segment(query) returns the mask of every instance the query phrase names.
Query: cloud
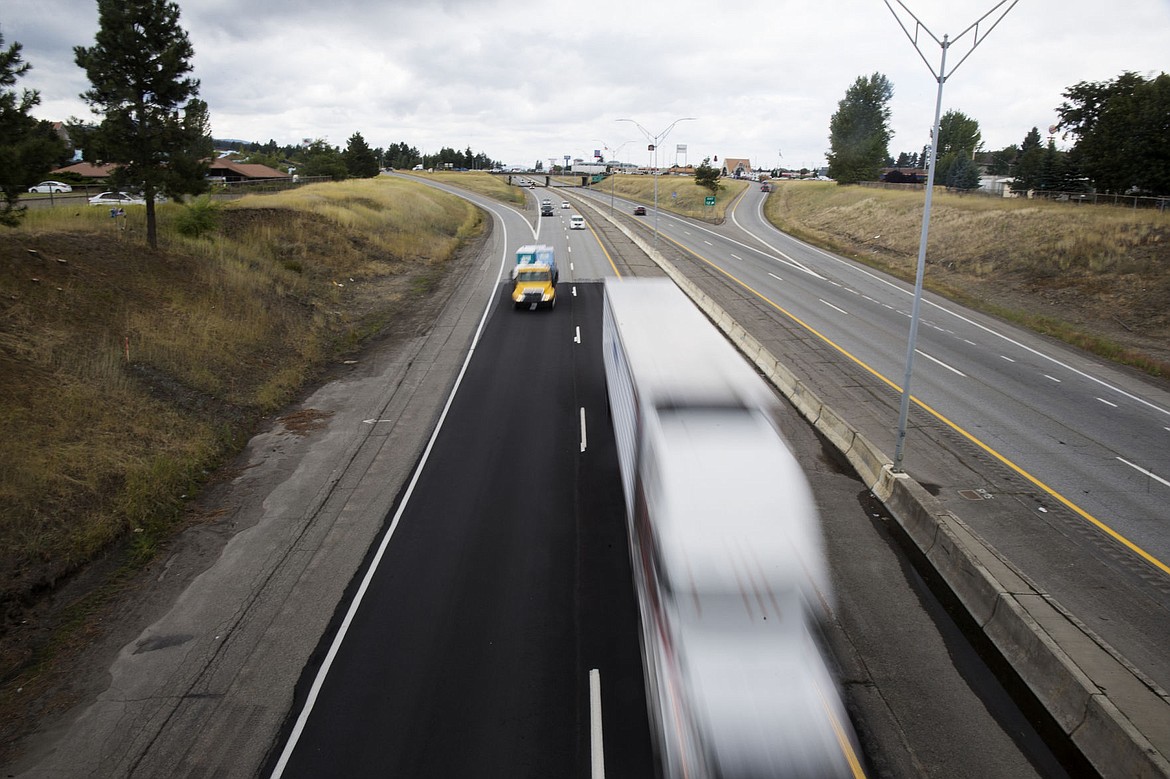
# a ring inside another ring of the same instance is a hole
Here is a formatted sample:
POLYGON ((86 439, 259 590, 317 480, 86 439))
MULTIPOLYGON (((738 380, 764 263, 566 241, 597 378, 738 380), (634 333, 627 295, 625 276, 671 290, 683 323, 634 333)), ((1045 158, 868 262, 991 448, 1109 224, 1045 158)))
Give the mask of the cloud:
MULTIPOLYGON (((672 162, 675 143, 686 143, 690 162, 714 155, 748 157, 758 164, 823 165, 830 117, 853 79, 878 71, 894 82, 891 153, 920 150, 928 141, 937 85, 926 64, 936 65, 941 49, 919 30, 924 62, 893 18, 891 7, 907 17, 896 0, 737 0, 716 4, 694 0, 637 3, 602 0, 585 6, 521 0, 390 0, 252 0, 243 12, 236 0, 183 0, 180 18, 195 48, 195 70, 216 136, 288 143, 318 137, 340 146, 356 131, 375 147, 403 140, 424 150, 468 146, 511 164, 590 154, 594 148, 630 141, 620 155, 631 161, 650 161, 644 140, 634 127, 614 120, 631 117, 655 134, 681 116, 698 117, 675 127, 659 154, 672 162)), ((989 149, 1019 142, 1030 128, 1052 125, 1064 89, 1078 82, 1111 79, 1128 69, 1152 75, 1165 67, 1165 31, 1170 25, 1170 2, 1149 0, 1103 5, 1095 0, 1067 0, 1059 5, 1019 2, 993 30, 988 19, 977 31, 986 38, 945 84, 943 110, 958 109, 978 120, 989 149)), ((94 0, 7 0, 0 16, 6 42, 20 41, 34 70, 20 85, 41 90, 41 118, 90 117, 77 95, 89 86, 73 61, 72 46, 92 44, 98 18, 94 0)), ((904 0, 932 33, 957 36, 996 4, 993 0, 904 0)), ((974 31, 947 49, 951 64, 968 54, 974 31)))

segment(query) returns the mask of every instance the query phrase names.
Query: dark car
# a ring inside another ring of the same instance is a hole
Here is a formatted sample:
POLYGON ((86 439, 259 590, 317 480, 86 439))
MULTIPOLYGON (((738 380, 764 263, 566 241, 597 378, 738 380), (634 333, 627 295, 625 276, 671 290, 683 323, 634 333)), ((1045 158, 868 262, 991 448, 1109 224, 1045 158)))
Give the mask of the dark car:
POLYGON ((541 210, 541 216, 554 216, 554 210, 551 205, 542 205, 541 210))
POLYGON ((642 216, 646 215, 646 211, 645 207, 641 206, 636 206, 633 210, 633 215, 642 216))

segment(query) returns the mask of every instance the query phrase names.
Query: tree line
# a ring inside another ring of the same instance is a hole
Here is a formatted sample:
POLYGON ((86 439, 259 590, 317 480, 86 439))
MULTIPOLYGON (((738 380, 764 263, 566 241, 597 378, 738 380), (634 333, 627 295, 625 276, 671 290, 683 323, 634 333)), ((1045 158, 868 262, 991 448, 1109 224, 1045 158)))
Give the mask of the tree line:
MULTIPOLYGON (((940 118, 934 183, 961 190, 978 189, 980 172, 1012 178, 1011 189, 1069 192, 1094 190, 1105 193, 1163 196, 1170 194, 1170 75, 1163 73, 1148 79, 1130 71, 1105 82, 1080 82, 1061 93, 1065 99, 1056 110, 1059 118, 1045 143, 1037 126, 1026 132, 1021 142, 998 150, 985 150, 978 121, 959 111, 950 110, 940 118), (1056 148, 1056 135, 1074 142, 1067 151, 1056 148)), ((895 160, 888 151, 891 134, 889 123, 893 84, 882 73, 858 77, 848 89, 830 120, 829 176, 843 185, 878 179, 882 168, 926 169, 933 150, 929 144, 919 152, 901 152, 895 160)), ((887 180, 904 181, 915 176, 898 169, 887 174, 887 180)))
MULTIPOLYGON (((207 191, 206 173, 216 145, 211 136, 208 105, 199 98, 200 81, 192 76, 193 47, 179 22, 180 8, 174 0, 98 0, 98 28, 93 46, 74 47, 74 62, 85 71, 91 86, 81 96, 101 120, 95 123, 73 118, 66 123, 69 145, 51 122, 33 119, 30 112, 41 100, 37 90, 18 90, 17 83, 32 67, 24 59, 19 41, 6 48, 0 32, 0 195, 0 225, 15 226, 22 215, 21 194, 71 157, 70 145, 83 150, 84 160, 118 164, 109 179, 111 187, 141 191, 146 202, 147 241, 156 248, 155 196, 183 197, 207 191)), ((373 149, 357 131, 342 149, 320 139, 298 146, 238 143, 249 154, 246 160, 306 176, 324 176, 336 179, 376 176, 383 167, 408 168, 416 166, 486 169, 499 166, 484 153, 444 148, 434 154, 422 154, 404 141, 373 149)))
POLYGON ((271 139, 266 143, 221 140, 214 143, 217 149, 231 149, 240 153, 246 162, 263 164, 282 171, 294 169, 297 175, 315 177, 322 176, 336 179, 374 177, 383 169, 408 170, 420 165, 424 168, 486 170, 500 167, 499 163, 482 152, 475 152, 469 147, 462 152, 446 146, 433 154, 423 154, 415 147, 406 142, 394 142, 383 148, 371 148, 360 132, 355 132, 348 140, 344 148, 330 145, 323 138, 301 144, 279 145, 271 139))

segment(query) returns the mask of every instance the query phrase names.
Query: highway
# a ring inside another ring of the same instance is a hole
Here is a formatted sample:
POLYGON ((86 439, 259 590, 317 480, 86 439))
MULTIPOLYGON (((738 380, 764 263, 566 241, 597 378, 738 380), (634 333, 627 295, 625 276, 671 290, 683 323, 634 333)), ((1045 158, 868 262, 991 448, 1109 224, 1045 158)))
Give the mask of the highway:
MULTIPOLYGON (((618 272, 620 263, 598 238, 602 225, 590 216, 588 230, 568 231, 569 209, 541 219, 462 193, 491 212, 510 252, 524 242, 554 245, 562 268, 558 307, 551 311, 514 311, 498 284, 484 330, 410 488, 401 496, 382 536, 298 685, 297 701, 267 773, 276 776, 598 776, 646 777, 653 773, 616 454, 607 417, 600 352, 601 286, 594 281, 618 272)), ((870 776, 1064 776, 1064 769, 966 641, 909 563, 881 510, 792 409, 779 421, 808 472, 823 518, 838 605, 822 639, 831 652, 870 776)))

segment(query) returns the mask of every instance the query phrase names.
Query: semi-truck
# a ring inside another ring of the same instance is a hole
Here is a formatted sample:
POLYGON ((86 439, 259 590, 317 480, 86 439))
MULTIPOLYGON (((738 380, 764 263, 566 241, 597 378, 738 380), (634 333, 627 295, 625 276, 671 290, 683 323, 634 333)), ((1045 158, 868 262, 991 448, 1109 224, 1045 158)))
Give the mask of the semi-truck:
POLYGON ((602 345, 608 398, 625 501, 630 556, 641 621, 641 642, 650 726, 664 777, 861 776, 855 739, 827 661, 817 642, 818 625, 828 613, 831 594, 818 514, 808 482, 776 423, 777 396, 670 279, 605 280, 602 345))

